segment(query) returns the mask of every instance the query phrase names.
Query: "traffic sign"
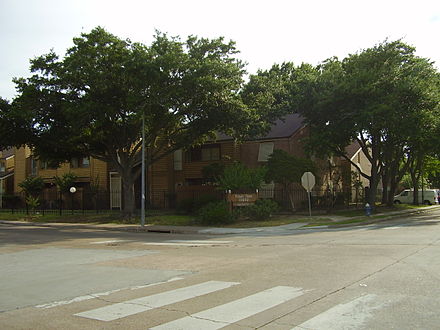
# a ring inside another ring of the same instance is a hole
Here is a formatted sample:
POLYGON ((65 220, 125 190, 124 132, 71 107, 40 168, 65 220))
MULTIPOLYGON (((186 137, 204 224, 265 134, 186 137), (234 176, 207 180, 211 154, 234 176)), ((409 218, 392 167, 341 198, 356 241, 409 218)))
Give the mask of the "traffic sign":
POLYGON ((304 188, 307 192, 311 192, 315 184, 315 176, 310 172, 306 172, 302 175, 301 179, 301 183, 304 188))

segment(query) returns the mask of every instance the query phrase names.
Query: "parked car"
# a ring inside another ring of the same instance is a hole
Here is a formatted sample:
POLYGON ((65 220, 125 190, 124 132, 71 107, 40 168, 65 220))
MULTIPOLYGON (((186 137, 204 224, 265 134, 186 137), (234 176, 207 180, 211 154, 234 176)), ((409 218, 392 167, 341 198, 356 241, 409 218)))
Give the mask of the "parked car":
MULTIPOLYGON (((439 204, 439 191, 436 189, 424 189, 422 194, 421 190, 418 191, 418 199, 419 203, 424 203, 422 204, 430 205, 439 204)), ((406 189, 399 194, 395 196, 394 197, 394 204, 398 204, 402 203, 409 204, 413 203, 414 190, 406 189)))

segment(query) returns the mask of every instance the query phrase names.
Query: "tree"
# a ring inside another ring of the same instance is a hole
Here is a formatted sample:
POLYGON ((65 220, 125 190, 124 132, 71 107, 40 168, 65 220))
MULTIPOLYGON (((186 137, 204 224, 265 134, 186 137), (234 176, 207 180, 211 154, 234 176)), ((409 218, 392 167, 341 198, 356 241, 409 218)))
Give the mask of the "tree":
POLYGON ((292 211, 295 211, 295 208, 293 195, 292 184, 301 182, 301 178, 304 173, 309 171, 314 173, 315 168, 311 160, 302 158, 298 158, 292 155, 283 150, 275 149, 269 158, 267 164, 266 181, 273 181, 282 185, 285 191, 288 193, 290 204, 292 211))
POLYGON ((245 103, 249 108, 258 110, 254 112, 254 120, 248 122, 248 126, 242 130, 243 134, 254 136, 263 136, 270 128, 273 123, 288 113, 297 112, 307 98, 308 100, 309 83, 315 79, 319 73, 317 69, 311 65, 307 64, 303 64, 297 67, 292 63, 288 62, 280 65, 274 64, 271 69, 265 71, 260 70, 254 75, 250 76, 248 81, 241 92, 242 98, 245 103))
POLYGON ((69 192, 71 187, 74 187, 74 184, 78 176, 73 173, 66 173, 61 176, 62 177, 56 176, 53 178, 58 189, 61 193, 67 193, 69 192))
POLYGON ((24 180, 17 185, 25 192, 26 197, 30 196, 34 197, 38 197, 41 192, 43 191, 44 187, 44 182, 42 178, 38 176, 29 176, 24 180))
POLYGON ((310 135, 307 142, 309 151, 321 157, 338 156, 345 158, 369 181, 369 192, 367 199, 370 204, 374 205, 377 187, 381 178, 384 182, 384 200, 390 203, 398 182, 409 166, 407 162, 419 152, 423 152, 427 145, 419 138, 426 133, 423 129, 426 118, 433 114, 438 117, 439 90, 438 83, 438 73, 429 60, 415 55, 415 49, 399 40, 390 42, 386 41, 378 45, 349 56, 341 61, 332 57, 316 67, 305 64, 297 67, 290 63, 275 65, 268 71, 261 71, 250 78, 247 100, 259 100, 259 96, 267 94, 272 98, 263 98, 267 101, 266 108, 273 107, 281 112, 296 112, 302 114, 310 128, 310 135), (357 141, 371 164, 371 173, 364 172, 346 155, 346 147, 355 141, 357 141))
POLYGON ((424 171, 431 188, 436 188, 440 187, 440 157, 437 156, 435 157, 431 157, 433 156, 427 158, 425 165, 425 169, 424 171))
POLYGON ((0 97, 0 150, 6 148, 21 145, 26 142, 29 136, 29 130, 26 129, 26 121, 19 116, 17 114, 9 101, 0 97))
POLYGON ((415 56, 415 48, 398 41, 383 43, 348 57, 342 61, 332 58, 320 66, 320 75, 315 81, 311 81, 308 88, 312 90, 310 99, 305 101, 303 107, 299 109, 311 127, 310 144, 315 151, 337 155, 346 158, 353 166, 358 167, 345 153, 345 147, 353 141, 357 141, 371 164, 371 173, 366 173, 357 168, 363 176, 369 180, 369 194, 366 200, 373 206, 380 177, 387 172, 389 180, 393 179, 388 196, 394 195, 397 183, 405 171, 405 166, 399 168, 410 147, 414 150, 423 150, 424 145, 415 143, 423 132, 424 113, 435 111, 438 98, 428 86, 432 86, 433 80, 437 74, 429 60, 415 56))
POLYGON ((17 79, 16 84, 21 95, 13 102, 17 112, 27 119, 27 127, 31 127, 32 137, 27 142, 41 159, 55 159, 60 162, 75 156, 89 155, 109 163, 121 175, 124 194, 124 214, 130 217, 134 209, 134 194, 133 185, 140 173, 140 158, 142 117, 145 123, 145 142, 148 151, 147 166, 178 149, 201 143, 212 136, 213 132, 218 130, 231 134, 234 127, 239 127, 252 116, 252 112, 244 106, 238 93, 243 83, 244 64, 234 57, 237 51, 233 42, 225 43, 222 38, 210 40, 191 36, 184 42, 158 32, 151 46, 120 39, 99 27, 73 40, 74 46, 68 50, 66 55, 62 60, 53 52, 31 60, 32 77, 25 79, 17 79))
POLYGON ((254 191, 260 188, 261 184, 263 183, 266 172, 266 167, 248 168, 241 163, 237 162, 224 168, 223 173, 219 176, 218 181, 219 187, 224 190, 231 190, 235 192, 249 191, 250 190, 254 191))

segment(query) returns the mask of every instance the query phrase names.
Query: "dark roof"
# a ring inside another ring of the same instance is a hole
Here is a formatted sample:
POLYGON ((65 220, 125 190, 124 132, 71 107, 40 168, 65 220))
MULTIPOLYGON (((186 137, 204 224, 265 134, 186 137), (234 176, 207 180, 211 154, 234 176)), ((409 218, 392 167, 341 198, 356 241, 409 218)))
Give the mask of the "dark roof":
POLYGON ((353 142, 345 148, 346 153, 349 159, 352 159, 353 157, 361 148, 358 142, 356 141, 353 142))
POLYGON ((0 150, 2 155, 2 158, 7 158, 14 155, 14 148, 10 148, 6 149, 0 150))
MULTIPOLYGON (((255 140, 262 140, 271 139, 286 138, 291 136, 297 131, 304 126, 303 119, 299 114, 290 114, 280 119, 275 121, 270 130, 266 135, 255 138, 255 140)), ((231 140, 233 138, 223 133, 219 133, 217 137, 217 141, 231 140)))

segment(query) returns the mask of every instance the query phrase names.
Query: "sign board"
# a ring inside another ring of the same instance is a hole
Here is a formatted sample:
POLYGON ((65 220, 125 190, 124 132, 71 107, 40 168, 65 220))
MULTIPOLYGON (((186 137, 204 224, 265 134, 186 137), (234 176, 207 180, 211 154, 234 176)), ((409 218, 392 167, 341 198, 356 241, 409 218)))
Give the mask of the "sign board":
POLYGON ((302 187, 303 186, 306 190, 307 192, 311 192, 315 184, 315 176, 310 172, 306 172, 302 175, 301 180, 302 187))
POLYGON ((227 201, 232 203, 233 206, 246 206, 254 204, 258 198, 258 194, 228 194, 227 197, 227 201))

